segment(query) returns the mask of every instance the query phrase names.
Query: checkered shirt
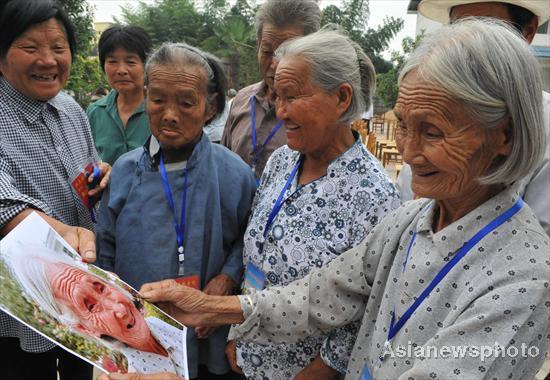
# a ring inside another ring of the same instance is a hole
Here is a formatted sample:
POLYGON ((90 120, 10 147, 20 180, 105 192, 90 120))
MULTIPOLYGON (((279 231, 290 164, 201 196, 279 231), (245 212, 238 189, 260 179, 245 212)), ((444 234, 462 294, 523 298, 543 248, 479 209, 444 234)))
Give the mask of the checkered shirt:
MULTIPOLYGON (((93 226, 89 212, 72 189, 71 178, 76 175, 90 158, 98 159, 94 146, 87 117, 78 104, 68 95, 61 93, 46 102, 30 99, 12 87, 4 78, 0 76, 0 229, 4 226, 15 216, 26 208, 37 209, 68 225, 85 227, 93 231, 93 226)), ((24 326, 4 313, 0 311, 0 337, 19 337, 21 348, 30 352, 43 352, 56 346, 24 326)))

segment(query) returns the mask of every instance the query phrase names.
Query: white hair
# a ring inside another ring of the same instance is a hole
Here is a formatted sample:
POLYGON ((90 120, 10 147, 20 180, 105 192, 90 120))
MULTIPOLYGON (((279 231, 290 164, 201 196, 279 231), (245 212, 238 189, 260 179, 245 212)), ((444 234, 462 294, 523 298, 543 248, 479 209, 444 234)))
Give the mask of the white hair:
POLYGON ((302 58, 308 63, 311 70, 311 79, 313 84, 326 91, 333 91, 340 85, 344 83, 351 85, 353 94, 350 106, 340 118, 340 122, 348 124, 359 118, 362 113, 370 107, 376 81, 374 66, 368 57, 359 46, 346 36, 334 30, 323 29, 323 30, 298 38, 286 41, 275 51, 275 58, 279 60, 285 57, 294 56, 302 58))
POLYGON ((415 70, 425 82, 438 88, 465 106, 472 116, 485 128, 491 129, 501 125, 508 117, 511 121, 512 143, 511 154, 488 174, 478 180, 484 184, 510 184, 522 178, 539 166, 544 154, 545 136, 543 121, 541 74, 540 67, 531 48, 515 29, 505 22, 490 18, 466 18, 450 25, 443 26, 425 39, 411 55, 400 73, 399 84, 409 72, 415 70))

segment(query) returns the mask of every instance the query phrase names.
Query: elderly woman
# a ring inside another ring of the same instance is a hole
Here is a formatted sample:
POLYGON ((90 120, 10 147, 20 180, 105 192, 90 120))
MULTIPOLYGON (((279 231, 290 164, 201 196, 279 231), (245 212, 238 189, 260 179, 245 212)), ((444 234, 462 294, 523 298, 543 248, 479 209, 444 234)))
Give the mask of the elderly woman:
MULTIPOLYGON (((153 316, 143 317, 143 303, 135 300, 133 296, 113 282, 109 283, 103 278, 89 272, 87 263, 77 262, 68 255, 33 245, 14 245, 3 253, 11 273, 20 285, 27 298, 33 300, 40 310, 78 334, 82 334, 108 348, 123 352, 128 362, 128 371, 149 372, 153 369, 173 372, 185 377, 187 372, 182 340, 183 331, 153 316)), ((76 346, 77 353, 89 358, 88 353, 81 351, 82 347, 76 346)))
MULTIPOLYGON (((12 0, 2 2, 0 8, 0 116, 0 236, 4 236, 31 212, 35 210, 82 255, 92 262, 95 258, 95 247, 91 215, 71 185, 70 177, 91 159, 97 159, 86 115, 74 100, 61 91, 67 81, 76 44, 74 30, 67 16, 57 3, 49 0, 12 0)), ((11 318, 0 312, 0 354, 8 366, 4 366, 2 373, 3 379, 57 379, 57 367, 61 374, 61 379, 91 379, 93 369, 81 360, 73 357, 11 318)), ((89 195, 97 195, 107 184, 110 167, 100 163, 102 181, 97 188, 90 191, 89 195)))
POLYGON ((274 151, 286 143, 286 135, 282 129, 283 121, 278 119, 275 112, 274 69, 272 65, 273 55, 280 44, 287 40, 309 34, 320 29, 321 15, 319 5, 313 0, 268 0, 261 5, 256 15, 256 31, 259 67, 262 80, 240 90, 233 100, 223 133, 221 143, 240 156, 250 167, 259 180, 269 158, 274 151))
POLYGON ((89 106, 86 112, 89 119, 96 148, 101 158, 112 165, 120 155, 142 146, 150 135, 144 101, 144 66, 151 47, 151 41, 146 31, 139 27, 133 26, 113 26, 102 33, 98 43, 98 49, 100 64, 107 77, 109 83, 113 90, 105 97, 95 102, 89 106))
MULTIPOLYGON (((400 205, 396 191, 381 165, 365 148, 358 135, 352 132, 351 124, 370 103, 375 80, 374 68, 365 53, 347 38, 336 32, 323 32, 282 44, 275 54, 275 59, 280 60, 275 77, 277 116, 284 122, 288 143, 274 152, 267 164, 253 206, 253 210, 245 235, 244 263, 247 267, 244 289, 270 287, 287 284, 308 274, 312 268, 320 267, 359 243, 365 236, 386 214, 400 205)), ((289 379, 298 375, 327 379, 345 371, 356 331, 351 325, 340 331, 308 337, 294 343, 273 345, 239 341, 237 346, 236 362, 247 378, 289 379)), ((227 356, 232 357, 230 345, 227 356)))
MULTIPOLYGON (((166 44, 152 54, 146 65, 147 95, 147 110, 152 136, 142 147, 121 156, 113 168, 112 181, 102 200, 98 222, 99 265, 117 274, 125 281, 136 288, 147 282, 173 278, 200 289, 209 294, 228 295, 241 282, 243 236, 256 186, 253 175, 241 159, 226 148, 210 142, 203 132, 203 126, 222 112, 225 105, 225 75, 217 59, 185 44, 166 44)), ((189 330, 187 340, 190 378, 203 377, 199 372, 199 364, 205 364, 210 374, 223 375, 230 370, 224 355, 224 350, 228 329, 222 328, 213 332, 203 329, 189 330)))
POLYGON ((542 159, 544 147, 540 69, 528 45, 508 26, 496 21, 467 20, 445 27, 425 40, 411 56, 400 75, 400 91, 395 110, 400 119, 399 148, 413 170, 413 190, 426 198, 407 203, 375 227, 362 243, 299 281, 237 297, 214 297, 169 281, 145 285, 141 294, 152 302, 169 301, 171 312, 186 325, 240 323, 233 335, 261 343, 290 342, 361 319, 361 325, 347 371, 347 379, 441 379, 532 378, 539 368, 548 345, 549 319, 548 238, 527 204, 523 203, 515 187, 507 185, 521 178, 542 159))

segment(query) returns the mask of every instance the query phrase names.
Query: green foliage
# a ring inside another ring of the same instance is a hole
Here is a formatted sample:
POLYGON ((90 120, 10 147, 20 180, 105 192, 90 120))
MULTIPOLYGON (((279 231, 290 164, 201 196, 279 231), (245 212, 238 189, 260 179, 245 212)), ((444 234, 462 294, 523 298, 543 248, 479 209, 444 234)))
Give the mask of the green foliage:
POLYGON ((69 79, 64 89, 68 91, 85 110, 91 101, 91 96, 98 87, 110 88, 104 74, 100 68, 98 60, 96 57, 86 57, 78 54, 74 59, 69 79))
POLYGON ((377 84, 376 95, 383 100, 384 104, 388 107, 393 108, 397 99, 398 93, 398 76, 409 54, 418 46, 424 35, 420 34, 416 38, 406 37, 402 40, 402 47, 403 53, 392 51, 391 59, 394 65, 388 72, 377 74, 377 84))
POLYGON ((393 65, 381 57, 381 53, 388 48, 391 41, 402 28, 404 21, 400 18, 386 18, 383 24, 375 29, 368 27, 367 23, 369 16, 368 0, 345 0, 341 8, 331 4, 322 11, 322 24, 334 23, 340 25, 354 41, 358 43, 371 59, 377 72, 387 72, 393 65))
POLYGON ((65 10, 69 16, 75 28, 77 42, 77 46, 79 54, 86 55, 89 50, 90 50, 95 34, 93 22, 93 14, 91 5, 85 0, 62 0, 61 2, 65 10))

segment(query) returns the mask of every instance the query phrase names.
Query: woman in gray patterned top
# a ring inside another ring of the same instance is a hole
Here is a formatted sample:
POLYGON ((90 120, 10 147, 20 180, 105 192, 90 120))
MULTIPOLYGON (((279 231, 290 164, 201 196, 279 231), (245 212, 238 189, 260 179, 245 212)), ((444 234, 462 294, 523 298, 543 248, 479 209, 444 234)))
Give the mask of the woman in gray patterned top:
POLYGON ((348 251, 327 265, 288 285, 236 297, 211 297, 168 281, 145 285, 141 294, 151 301, 170 301, 173 314, 185 324, 239 323, 233 334, 241 339, 262 343, 288 342, 360 320, 361 324, 347 370, 346 379, 531 379, 539 368, 550 343, 549 239, 528 206, 521 201, 514 183, 539 164, 545 147, 542 108, 540 67, 528 46, 508 25, 497 21, 468 20, 441 28, 436 35, 429 36, 411 56, 400 75, 400 91, 395 111, 400 120, 398 147, 413 171, 413 190, 425 198, 407 203, 376 226, 360 245, 348 251))
MULTIPOLYGON (((72 187, 70 178, 89 159, 97 159, 86 115, 74 100, 60 92, 67 81, 75 48, 75 35, 69 20, 58 4, 49 0, 12 0, 3 2, 0 8, 0 137, 0 236, 4 236, 31 212, 37 212, 76 249, 89 261, 95 261, 95 239, 89 210, 85 207, 72 187)), ((92 371, 91 366, 67 354, 48 341, 0 311, 0 353, 3 361, 9 364, 2 369, 2 378, 10 380, 41 379, 57 379, 57 360, 63 379, 91 379, 92 371)), ((98 195, 106 186, 110 170, 108 165, 100 164, 100 182, 98 187, 90 191, 89 195, 98 195)))

